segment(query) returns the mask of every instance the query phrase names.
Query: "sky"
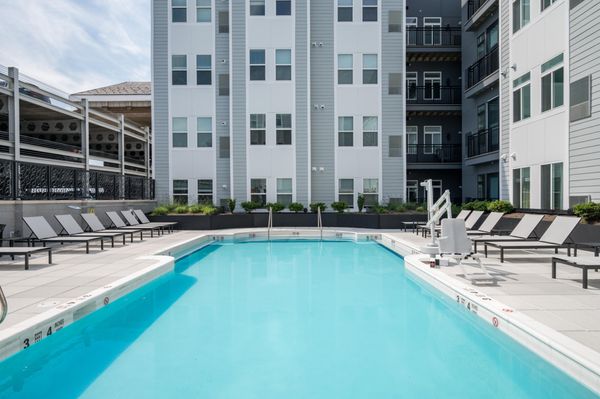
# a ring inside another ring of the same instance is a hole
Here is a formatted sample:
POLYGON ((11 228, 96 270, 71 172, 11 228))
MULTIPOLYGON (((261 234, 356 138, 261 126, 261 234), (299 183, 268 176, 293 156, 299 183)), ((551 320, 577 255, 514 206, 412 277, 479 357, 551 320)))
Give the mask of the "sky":
POLYGON ((18 67, 20 73, 34 78, 68 93, 73 93, 125 81, 150 81, 150 0, 0 0, 0 65, 18 67))

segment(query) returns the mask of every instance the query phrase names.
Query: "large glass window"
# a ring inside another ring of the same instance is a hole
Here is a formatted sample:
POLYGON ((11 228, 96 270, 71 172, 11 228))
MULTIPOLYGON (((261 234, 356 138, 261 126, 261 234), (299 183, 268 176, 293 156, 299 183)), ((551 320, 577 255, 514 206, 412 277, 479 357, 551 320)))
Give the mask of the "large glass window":
POLYGON ((292 63, 291 50, 287 49, 283 49, 279 50, 276 50, 276 80, 292 80, 292 63))
POLYGON ((389 157, 402 157, 402 136, 400 135, 390 135, 388 136, 389 144, 388 153, 389 157))
POLYGON ((212 13, 211 8, 211 4, 212 0, 196 0, 196 4, 197 22, 202 23, 211 22, 211 15, 212 13))
POLYGON ((211 55, 197 55, 197 85, 212 85, 212 59, 211 55))
POLYGON ((250 81, 264 81, 266 77, 266 65, 265 50, 250 50, 250 81))
POLYGON ((417 39, 418 29, 417 31, 418 23, 418 18, 416 17, 406 17, 406 45, 408 46, 412 46, 416 45, 417 39))
POLYGON ((418 203, 419 199, 418 192, 419 194, 419 190, 418 181, 416 180, 407 180, 407 186, 406 201, 409 203, 418 203))
POLYGON ((526 74, 518 78, 513 81, 513 121, 517 122, 521 120, 529 118, 531 115, 531 96, 530 73, 526 73, 526 74))
POLYGON ((441 148, 442 138, 442 126, 424 126, 424 154, 434 154, 438 152, 441 148))
POLYGON ((353 84, 353 54, 338 54, 338 84, 353 84))
POLYGON ((402 32, 402 24, 403 14, 401 10, 390 10, 388 13, 388 32, 393 33, 398 33, 402 32))
POLYGON ((266 145, 266 114, 250 114, 250 145, 266 145))
POLYGON ((201 179, 197 181, 197 194, 198 200, 196 201, 200 204, 213 204, 213 181, 209 179, 201 179))
POLYGON ((530 22, 530 0, 514 0, 512 8, 513 12, 513 32, 514 34, 530 22))
POLYGON ((407 154, 412 155, 417 154, 418 142, 418 127, 416 126, 408 126, 407 125, 406 130, 407 153, 407 154))
POLYGON ((517 208, 529 209, 531 207, 530 200, 530 169, 528 166, 527 168, 515 169, 513 171, 513 205, 517 208))
POLYGON ((441 90, 442 76, 442 72, 423 72, 424 88, 424 100, 441 100, 441 90))
POLYGON ((376 54, 363 54, 363 84, 378 84, 378 60, 376 54))
POLYGON ((353 0, 337 0, 338 4, 337 10, 338 14, 338 22, 351 22, 353 19, 353 0))
POLYGON ((172 22, 177 23, 182 23, 187 21, 187 0, 172 0, 172 22))
POLYGON ((293 199, 293 186, 291 178, 277 178, 277 202, 287 207, 292 203, 293 199))
POLYGON ((276 114, 276 145, 292 145, 292 118, 291 114, 276 114))
POLYGON ((229 33, 229 12, 227 11, 219 11, 218 16, 218 24, 219 24, 218 28, 218 32, 221 33, 229 33))
POLYGON ((441 29, 442 19, 439 17, 423 17, 423 44, 427 46, 437 46, 441 45, 441 29))
POLYGON ((250 0, 250 15, 253 16, 264 16, 265 14, 265 0, 250 0))
POLYGON ((542 78, 541 82, 542 112, 564 105, 564 68, 561 66, 563 62, 563 53, 541 65, 542 78))
POLYGON ((543 11, 547 8, 551 6, 553 4, 559 0, 541 0, 541 11, 543 11))
POLYGON ((346 203, 348 207, 353 208, 354 206, 354 179, 339 179, 338 186, 338 201, 346 203))
POLYGON ((187 55, 172 55, 172 85, 187 85, 187 55))
POLYGON ((212 147, 212 117, 197 117, 197 147, 212 147))
POLYGON ((267 192, 267 184, 266 179, 259 178, 257 179, 251 179, 251 185, 250 183, 251 193, 251 201, 258 203, 260 206, 264 206, 266 204, 267 192))
POLYGON ((187 205, 188 203, 188 180, 179 180, 175 179, 177 180, 173 180, 173 202, 178 204, 187 205))
POLYGON ((187 118, 183 117, 174 117, 172 120, 172 146, 175 148, 183 148, 187 147, 187 138, 188 134, 187 123, 187 118))
POLYGON ((363 181, 363 194, 365 198, 365 205, 370 206, 378 204, 379 200, 378 178, 364 178, 363 181))
POLYGON ((378 19, 378 15, 377 0, 363 0, 363 5, 362 9, 363 17, 363 22, 370 22, 377 21, 378 19))
POLYGON ((345 117, 338 117, 338 146, 342 147, 345 146, 353 146, 353 116, 347 116, 345 117))
POLYGON ((418 78, 418 72, 414 72, 410 71, 412 72, 406 72, 406 86, 407 100, 417 100, 417 94, 418 78))
POLYGON ((378 146, 378 116, 364 116, 363 119, 363 147, 374 147, 378 146))
POLYGON ((541 165, 541 209, 562 209, 563 197, 563 163, 554 163, 554 164, 541 165))
POLYGON ((292 8, 291 5, 291 1, 289 0, 276 0, 276 15, 281 16, 286 16, 291 15, 292 8))

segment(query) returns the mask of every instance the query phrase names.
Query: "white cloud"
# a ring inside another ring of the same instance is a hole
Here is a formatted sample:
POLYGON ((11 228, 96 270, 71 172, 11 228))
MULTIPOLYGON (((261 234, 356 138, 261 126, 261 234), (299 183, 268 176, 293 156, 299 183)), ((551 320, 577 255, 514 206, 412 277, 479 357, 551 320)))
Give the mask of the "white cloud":
POLYGON ((67 92, 75 92, 129 80, 150 80, 150 0, 0 0, 0 13, 2 20, 0 27, 0 65, 18 67, 20 72, 67 92))

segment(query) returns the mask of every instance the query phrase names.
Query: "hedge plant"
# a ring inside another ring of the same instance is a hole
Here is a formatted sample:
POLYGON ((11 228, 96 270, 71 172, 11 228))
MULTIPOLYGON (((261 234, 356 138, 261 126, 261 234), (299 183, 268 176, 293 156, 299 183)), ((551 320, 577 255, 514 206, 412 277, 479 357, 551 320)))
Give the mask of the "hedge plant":
POLYGON ((586 222, 591 223, 598 221, 600 221, 600 203, 588 202, 589 203, 584 203, 573 206, 573 213, 577 216, 583 218, 586 222))
POLYGON ((331 204, 331 208, 335 210, 336 212, 340 213, 344 213, 344 212, 347 208, 347 204, 343 201, 336 201, 338 202, 334 202, 331 204))

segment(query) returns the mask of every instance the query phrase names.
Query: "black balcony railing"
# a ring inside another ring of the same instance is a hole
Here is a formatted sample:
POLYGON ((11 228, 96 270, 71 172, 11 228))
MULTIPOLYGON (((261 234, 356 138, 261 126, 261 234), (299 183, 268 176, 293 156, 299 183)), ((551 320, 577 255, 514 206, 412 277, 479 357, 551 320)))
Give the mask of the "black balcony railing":
POLYGON ((407 104, 426 105, 460 105, 462 100, 462 94, 461 87, 457 86, 440 86, 435 84, 422 86, 409 85, 407 87, 407 104))
POLYGON ((70 152, 76 154, 81 154, 81 145, 73 145, 57 141, 42 139, 33 136, 21 135, 20 138, 21 143, 28 144, 40 147, 65 151, 70 152))
POLYGON ((499 127, 493 127, 467 135, 466 145, 467 143, 467 157, 473 157, 499 150, 499 127))
POLYGON ((461 162, 461 145, 445 144, 430 144, 432 145, 424 144, 409 144, 407 147, 407 163, 454 163, 461 162))
POLYGON ((406 27, 406 43, 407 47, 420 47, 427 48, 434 47, 438 48, 451 47, 461 47, 461 27, 444 27, 434 26, 432 27, 406 27))
POLYGON ((0 200, 70 200, 93 199, 101 200, 140 199, 154 199, 154 180, 139 176, 121 175, 96 171, 86 171, 81 168, 73 168, 53 165, 18 162, 10 160, 0 160, 0 200))
POLYGON ((469 0, 468 5, 467 11, 468 19, 469 19, 487 2, 491 0, 469 0))
POLYGON ((497 46, 495 46, 484 56, 468 68, 466 72, 467 76, 467 89, 475 85, 494 72, 498 70, 499 66, 499 50, 497 46))

